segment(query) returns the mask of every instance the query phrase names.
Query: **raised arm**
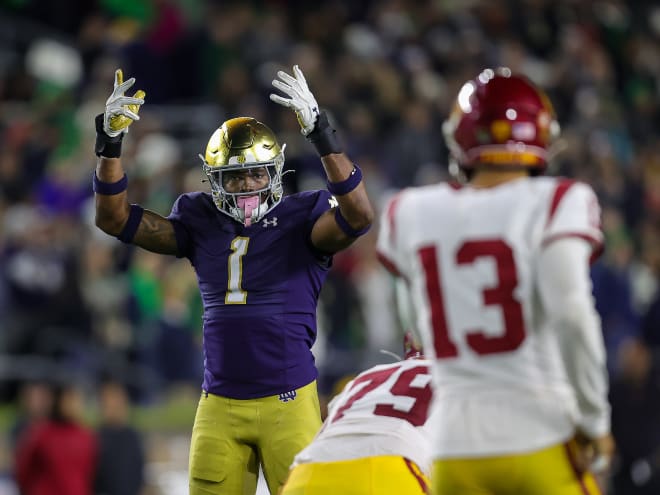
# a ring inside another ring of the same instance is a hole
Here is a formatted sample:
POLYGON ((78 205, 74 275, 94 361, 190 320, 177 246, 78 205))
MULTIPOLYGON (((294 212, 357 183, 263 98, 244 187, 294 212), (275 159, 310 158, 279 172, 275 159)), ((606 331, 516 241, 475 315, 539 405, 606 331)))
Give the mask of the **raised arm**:
POLYGON ((173 225, 168 219, 154 212, 143 209, 140 205, 129 204, 127 196, 127 178, 120 159, 122 139, 132 122, 139 120, 138 112, 140 107, 144 102, 145 93, 141 90, 136 91, 132 98, 124 94, 135 82, 134 77, 124 82, 122 70, 118 69, 115 73, 114 89, 106 104, 104 113, 96 116, 95 125, 97 134, 95 152, 98 158, 93 181, 96 210, 96 224, 100 229, 126 243, 131 243, 157 253, 168 254, 177 254, 177 245, 173 225))
POLYGON ((273 85, 287 95, 288 99, 276 94, 270 94, 271 100, 294 110, 300 124, 302 132, 315 147, 321 158, 328 180, 328 190, 337 198, 338 206, 321 215, 315 224, 311 234, 311 240, 315 247, 325 252, 333 253, 345 248, 368 230, 373 220, 374 212, 363 183, 361 170, 343 152, 335 131, 330 125, 325 112, 320 111, 317 102, 308 87, 303 73, 296 64, 293 68, 294 77, 282 71, 278 72, 279 80, 274 80, 273 85))

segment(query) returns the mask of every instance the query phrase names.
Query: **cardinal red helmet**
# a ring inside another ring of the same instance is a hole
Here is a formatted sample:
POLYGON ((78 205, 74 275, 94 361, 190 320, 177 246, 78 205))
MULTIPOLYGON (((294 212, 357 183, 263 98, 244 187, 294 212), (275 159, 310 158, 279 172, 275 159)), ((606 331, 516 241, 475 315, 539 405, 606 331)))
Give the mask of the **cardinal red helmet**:
POLYGON ((512 74, 508 68, 485 69, 477 78, 465 83, 459 92, 454 109, 443 125, 446 142, 453 156, 463 170, 469 170, 478 165, 529 168, 542 173, 547 165, 550 146, 559 134, 559 126, 556 120, 554 110, 546 94, 525 77, 512 74))

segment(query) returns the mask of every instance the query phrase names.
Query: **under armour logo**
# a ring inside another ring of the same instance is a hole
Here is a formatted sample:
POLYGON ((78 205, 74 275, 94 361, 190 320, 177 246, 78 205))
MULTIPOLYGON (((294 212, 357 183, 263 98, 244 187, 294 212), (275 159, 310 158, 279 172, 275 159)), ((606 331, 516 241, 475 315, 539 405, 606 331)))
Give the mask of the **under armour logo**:
POLYGON ((295 390, 291 390, 293 391, 290 391, 279 394, 279 400, 282 402, 287 402, 291 400, 291 401, 296 399, 297 393, 295 390))
POLYGON ((264 227, 270 227, 268 226, 276 227, 278 224, 278 219, 277 217, 273 217, 271 220, 267 219, 268 218, 264 219, 262 223, 264 227))
POLYGON ((329 202, 330 208, 338 207, 339 204, 337 198, 336 200, 335 196, 331 196, 328 200, 329 202))

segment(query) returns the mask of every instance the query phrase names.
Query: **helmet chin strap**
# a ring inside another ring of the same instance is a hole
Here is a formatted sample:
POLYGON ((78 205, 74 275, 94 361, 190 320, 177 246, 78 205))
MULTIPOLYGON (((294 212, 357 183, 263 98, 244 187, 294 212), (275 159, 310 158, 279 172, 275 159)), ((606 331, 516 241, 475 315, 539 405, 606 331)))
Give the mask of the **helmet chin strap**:
POLYGON ((259 209, 260 203, 260 198, 259 194, 252 196, 242 196, 237 199, 237 206, 243 210, 244 216, 244 225, 249 227, 252 222, 252 215, 253 211, 257 210, 257 214, 259 209))

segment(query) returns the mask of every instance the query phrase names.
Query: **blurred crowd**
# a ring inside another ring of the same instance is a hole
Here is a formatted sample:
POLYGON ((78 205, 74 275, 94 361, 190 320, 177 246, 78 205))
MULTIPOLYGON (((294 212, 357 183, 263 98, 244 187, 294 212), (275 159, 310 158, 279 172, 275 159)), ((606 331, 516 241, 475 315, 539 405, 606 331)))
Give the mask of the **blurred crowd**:
MULTIPOLYGON (((613 426, 619 452, 613 494, 659 493, 660 473, 660 50, 660 5, 653 1, 509 0, 258 1, 164 0, 6 0, 0 8, 0 400, 14 401, 26 383, 73 376, 89 390, 108 379, 124 383, 132 400, 148 404, 179 385, 198 388, 201 381, 201 305, 193 271, 187 262, 128 247, 94 228, 91 177, 95 164, 93 119, 111 92, 114 69, 120 67, 147 95, 140 119, 125 139, 123 158, 128 171, 130 200, 167 215, 175 198, 184 191, 206 190, 198 156, 212 133, 225 118, 251 115, 270 126, 286 146, 287 191, 324 187, 323 169, 312 147, 305 141, 293 116, 267 99, 276 71, 299 63, 321 106, 329 110, 349 154, 363 169, 376 209, 399 188, 447 179, 448 159, 441 128, 461 84, 487 67, 506 66, 531 78, 548 91, 563 130, 551 171, 591 183, 602 202, 606 253, 593 267, 594 292, 607 347, 612 388, 613 426)), ((402 332, 392 302, 393 284, 374 256, 375 227, 349 250, 337 256, 320 300, 320 336, 316 348, 322 394, 330 395, 343 377, 387 358, 379 350, 399 351, 402 332)))

